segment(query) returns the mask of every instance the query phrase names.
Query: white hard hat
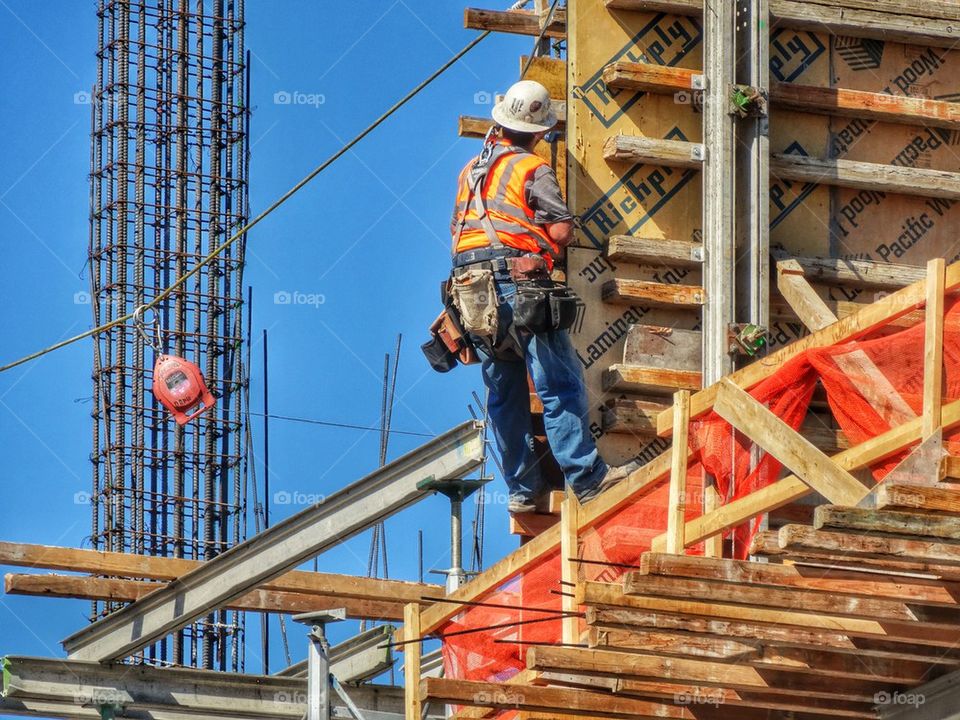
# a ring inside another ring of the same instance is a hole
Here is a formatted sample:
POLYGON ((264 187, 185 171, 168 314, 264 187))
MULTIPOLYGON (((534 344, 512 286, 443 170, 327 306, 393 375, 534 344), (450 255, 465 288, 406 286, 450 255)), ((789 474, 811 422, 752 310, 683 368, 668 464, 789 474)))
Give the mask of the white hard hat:
POLYGON ((500 125, 513 131, 534 133, 551 129, 557 122, 557 116, 551 109, 551 102, 548 90, 539 82, 528 80, 521 80, 510 87, 503 99, 495 105, 492 111, 492 117, 500 125))

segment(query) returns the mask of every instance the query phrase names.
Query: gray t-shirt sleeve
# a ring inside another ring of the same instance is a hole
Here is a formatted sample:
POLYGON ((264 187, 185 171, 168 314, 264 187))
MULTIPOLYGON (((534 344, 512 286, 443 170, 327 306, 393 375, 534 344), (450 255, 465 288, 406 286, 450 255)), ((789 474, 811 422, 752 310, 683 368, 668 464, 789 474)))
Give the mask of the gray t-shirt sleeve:
POLYGON ((547 224, 571 220, 573 216, 564 202, 556 175, 552 168, 546 164, 537 168, 531 179, 527 181, 525 189, 528 204, 534 211, 534 221, 539 224, 547 224))

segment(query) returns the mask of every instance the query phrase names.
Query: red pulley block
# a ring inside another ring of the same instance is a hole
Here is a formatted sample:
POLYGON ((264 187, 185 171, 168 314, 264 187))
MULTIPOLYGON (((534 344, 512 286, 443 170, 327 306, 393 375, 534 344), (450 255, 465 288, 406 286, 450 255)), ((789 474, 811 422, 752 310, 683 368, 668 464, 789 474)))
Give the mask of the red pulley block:
POLYGON ((172 413, 179 425, 183 425, 210 409, 216 404, 216 400, 208 388, 199 367, 195 364, 178 356, 165 354, 161 354, 154 365, 153 391, 160 403, 172 413), (202 403, 201 407, 191 414, 186 414, 193 408, 202 403))

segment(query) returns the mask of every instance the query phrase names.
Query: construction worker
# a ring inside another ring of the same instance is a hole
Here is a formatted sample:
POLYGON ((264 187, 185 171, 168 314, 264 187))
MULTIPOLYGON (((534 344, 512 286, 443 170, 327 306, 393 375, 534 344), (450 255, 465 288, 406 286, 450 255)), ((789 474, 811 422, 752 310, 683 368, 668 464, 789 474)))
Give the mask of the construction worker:
POLYGON ((526 287, 545 288, 553 285, 548 276, 561 252, 573 239, 573 218, 562 197, 557 177, 548 163, 533 153, 533 148, 557 122, 547 89, 539 83, 526 80, 515 83, 491 111, 496 124, 479 157, 469 162, 461 174, 451 230, 453 237, 453 283, 471 271, 491 270, 496 296, 496 332, 489 342, 476 342, 485 384, 489 392, 488 411, 509 492, 509 511, 516 514, 542 510, 549 488, 544 487, 534 452, 528 384, 528 373, 544 406, 544 423, 549 444, 565 478, 581 502, 588 501, 626 477, 632 467, 608 467, 599 454, 588 426, 588 406, 581 368, 566 329, 529 330, 514 323, 526 287))

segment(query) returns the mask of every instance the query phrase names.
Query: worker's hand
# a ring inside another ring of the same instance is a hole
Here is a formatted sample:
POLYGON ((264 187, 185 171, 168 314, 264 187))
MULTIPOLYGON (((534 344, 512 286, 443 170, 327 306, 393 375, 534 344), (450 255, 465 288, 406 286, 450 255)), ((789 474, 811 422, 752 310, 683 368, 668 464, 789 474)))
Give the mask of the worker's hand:
POLYGON ((564 222, 551 223, 544 226, 551 240, 561 248, 565 247, 573 241, 574 235, 573 231, 574 225, 572 221, 562 221, 564 222))

